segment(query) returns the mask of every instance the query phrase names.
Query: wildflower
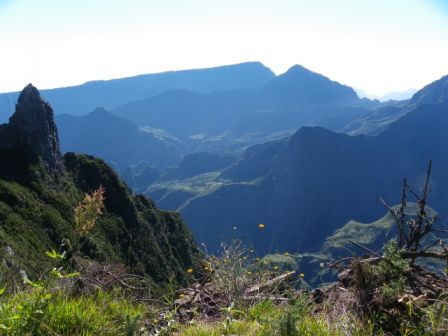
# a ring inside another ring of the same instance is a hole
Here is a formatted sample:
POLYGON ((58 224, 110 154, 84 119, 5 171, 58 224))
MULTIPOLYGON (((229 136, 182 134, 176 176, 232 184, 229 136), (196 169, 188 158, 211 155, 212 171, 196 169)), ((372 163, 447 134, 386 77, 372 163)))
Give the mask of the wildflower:
POLYGON ((254 253, 254 250, 252 249, 248 252, 253 253, 254 253))
POLYGON ((278 270, 279 267, 278 266, 274 266, 273 268, 274 270, 278 270))
POLYGON ((258 224, 259 229, 264 229, 265 228, 265 224, 258 224))
POLYGON ((190 267, 187 269, 187 273, 193 273, 193 269, 194 268, 190 267))
POLYGON ((181 293, 180 295, 179 293, 179 298, 184 298, 185 295, 181 293))
POLYGON ((300 273, 299 276, 302 278, 304 278, 305 274, 304 273, 300 273))
POLYGON ((289 256, 290 254, 287 252, 284 253, 285 256, 289 256))
POLYGON ((245 272, 248 274, 246 275, 252 275, 252 272, 250 271, 245 272))

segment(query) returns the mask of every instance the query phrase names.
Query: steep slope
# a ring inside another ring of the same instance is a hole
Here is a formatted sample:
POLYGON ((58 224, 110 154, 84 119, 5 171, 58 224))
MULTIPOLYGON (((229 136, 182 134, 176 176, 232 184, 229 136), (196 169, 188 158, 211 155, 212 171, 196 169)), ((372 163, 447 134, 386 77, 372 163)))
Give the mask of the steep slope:
POLYGON ((170 139, 163 139, 157 138, 152 134, 139 130, 137 126, 130 121, 111 114, 102 108, 98 108, 86 116, 80 116, 60 115, 55 118, 60 131, 61 147, 62 152, 71 152, 91 154, 100 157, 109 162, 113 162, 121 171, 130 165, 141 161, 145 161, 150 165, 159 168, 164 168, 179 162, 182 157, 181 154, 183 149, 181 144, 170 139))
POLYGON ((69 153, 62 158, 59 151, 58 135, 51 107, 41 99, 37 90, 29 84, 20 95, 15 113, 8 123, 0 126, 0 251, 1 267, 14 271, 23 270, 31 277, 39 275, 45 265, 44 252, 50 249, 58 249, 62 239, 68 239, 73 247, 80 246, 80 250, 73 250, 69 252, 99 260, 126 264, 130 271, 143 275, 161 285, 172 273, 180 283, 186 280, 185 268, 194 264, 194 256, 198 251, 192 238, 178 214, 159 210, 146 197, 133 195, 106 163, 94 157, 69 153), (100 186, 105 187, 105 210, 89 236, 82 238, 74 232, 73 210, 85 193, 95 190, 100 186))
POLYGON ((302 251, 317 249, 327 236, 342 225, 352 219, 364 222, 370 222, 382 215, 384 210, 378 200, 380 194, 387 200, 396 201, 399 196, 401 179, 406 176, 415 188, 419 188, 428 158, 434 160, 433 186, 431 204, 442 212, 447 210, 448 198, 444 191, 448 188, 448 176, 445 169, 448 165, 446 130, 448 126, 448 104, 420 106, 392 125, 387 131, 376 137, 350 136, 334 133, 321 128, 304 127, 288 140, 250 149, 240 162, 221 174, 221 178, 231 181, 211 193, 190 199, 181 210, 198 241, 205 242, 210 249, 218 248, 220 239, 239 236, 261 251, 283 250, 302 251), (264 229, 259 229, 258 223, 266 224, 264 229))
POLYGON ((448 100, 448 75, 447 75, 432 83, 426 86, 414 94, 411 99, 411 103, 420 105, 423 104, 434 104, 441 103, 448 100))
MULTIPOLYGON (((164 72, 103 81, 94 81, 75 86, 48 90, 42 90, 42 95, 51 102, 57 112, 76 115, 85 115, 100 105, 109 108, 120 105, 133 100, 142 99, 175 89, 182 89, 205 93, 220 91, 240 89, 254 89, 259 88, 275 76, 272 71, 259 62, 248 62, 239 64, 202 69, 164 72)), ((5 121, 8 116, 13 113, 13 102, 17 99, 18 93, 0 94, 0 122, 5 121)))

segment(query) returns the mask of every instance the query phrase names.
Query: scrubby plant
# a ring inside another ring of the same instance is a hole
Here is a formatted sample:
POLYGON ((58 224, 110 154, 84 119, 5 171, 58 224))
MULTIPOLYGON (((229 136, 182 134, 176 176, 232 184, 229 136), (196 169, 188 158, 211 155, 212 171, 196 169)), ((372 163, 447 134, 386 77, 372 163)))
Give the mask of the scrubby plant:
POLYGON ((105 191, 103 187, 101 186, 91 194, 86 193, 83 200, 78 205, 74 210, 75 227, 74 230, 78 235, 82 237, 89 233, 93 228, 99 217, 102 213, 102 210, 104 206, 104 195, 105 191))

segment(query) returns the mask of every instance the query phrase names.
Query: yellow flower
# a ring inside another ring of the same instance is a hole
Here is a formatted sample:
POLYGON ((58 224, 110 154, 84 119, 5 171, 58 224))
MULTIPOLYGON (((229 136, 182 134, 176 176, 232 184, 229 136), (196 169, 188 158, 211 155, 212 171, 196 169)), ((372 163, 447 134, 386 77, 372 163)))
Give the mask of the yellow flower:
POLYGON ((289 256, 290 254, 287 252, 284 253, 285 256, 289 256))
POLYGON ((274 270, 278 270, 279 267, 278 266, 274 266, 273 268, 274 270))
POLYGON ((253 273, 251 271, 247 271, 247 274, 250 275, 253 273))
POLYGON ((187 269, 187 273, 193 273, 193 268, 191 267, 187 269))
POLYGON ((180 295, 179 293, 179 298, 184 298, 185 295, 181 293, 180 295))
POLYGON ((260 229, 264 229, 265 228, 265 224, 258 224, 258 226, 260 229))
POLYGON ((300 273, 299 275, 302 279, 305 275, 304 273, 300 273))

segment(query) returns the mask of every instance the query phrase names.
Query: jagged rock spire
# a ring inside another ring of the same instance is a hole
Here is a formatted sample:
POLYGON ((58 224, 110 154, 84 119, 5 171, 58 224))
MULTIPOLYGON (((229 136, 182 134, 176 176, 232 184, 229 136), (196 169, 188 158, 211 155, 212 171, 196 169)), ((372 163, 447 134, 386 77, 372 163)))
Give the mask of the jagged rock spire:
POLYGON ((63 166, 59 146, 59 141, 57 129, 54 119, 53 110, 49 104, 42 100, 38 90, 32 84, 28 84, 21 93, 16 104, 16 111, 10 118, 9 123, 13 136, 17 141, 17 145, 33 160, 41 158, 44 163, 50 171, 55 173, 62 172, 63 166))

